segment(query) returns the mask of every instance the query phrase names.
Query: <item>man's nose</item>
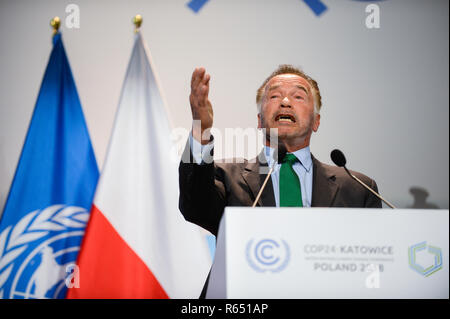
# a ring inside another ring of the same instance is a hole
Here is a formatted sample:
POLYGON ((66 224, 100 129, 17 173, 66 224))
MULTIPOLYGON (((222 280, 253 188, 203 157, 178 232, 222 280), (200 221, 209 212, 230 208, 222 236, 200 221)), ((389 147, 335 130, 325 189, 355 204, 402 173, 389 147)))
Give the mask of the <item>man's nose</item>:
POLYGON ((282 98, 281 105, 283 107, 291 107, 289 99, 286 97, 283 99, 282 98))

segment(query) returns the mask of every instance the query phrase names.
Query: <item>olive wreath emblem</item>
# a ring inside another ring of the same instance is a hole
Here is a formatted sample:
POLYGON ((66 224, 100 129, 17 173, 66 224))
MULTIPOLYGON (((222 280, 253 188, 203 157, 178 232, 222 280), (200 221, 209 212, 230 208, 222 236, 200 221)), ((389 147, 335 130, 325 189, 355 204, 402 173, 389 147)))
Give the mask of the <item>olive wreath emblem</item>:
POLYGON ((4 285, 10 276, 14 266, 14 262, 28 247, 30 243, 41 239, 51 233, 49 232, 85 228, 89 217, 89 212, 84 208, 75 206, 53 205, 41 210, 36 210, 24 216, 17 224, 9 226, 0 233, 0 299, 3 299, 4 289, 4 285))

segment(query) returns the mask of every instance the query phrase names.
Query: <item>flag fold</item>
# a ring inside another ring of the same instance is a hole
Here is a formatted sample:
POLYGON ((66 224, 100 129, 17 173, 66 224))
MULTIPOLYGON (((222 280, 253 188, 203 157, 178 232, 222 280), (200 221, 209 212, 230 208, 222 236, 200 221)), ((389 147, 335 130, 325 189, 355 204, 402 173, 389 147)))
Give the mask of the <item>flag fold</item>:
POLYGON ((87 228, 78 262, 80 269, 80 288, 71 288, 68 294, 68 298, 198 298, 210 267, 211 261, 205 236, 201 232, 200 228, 185 221, 178 209, 178 163, 171 158, 175 145, 170 137, 171 128, 163 99, 152 67, 151 58, 143 42, 141 34, 137 33, 124 82, 105 161, 95 196, 91 219, 87 228))

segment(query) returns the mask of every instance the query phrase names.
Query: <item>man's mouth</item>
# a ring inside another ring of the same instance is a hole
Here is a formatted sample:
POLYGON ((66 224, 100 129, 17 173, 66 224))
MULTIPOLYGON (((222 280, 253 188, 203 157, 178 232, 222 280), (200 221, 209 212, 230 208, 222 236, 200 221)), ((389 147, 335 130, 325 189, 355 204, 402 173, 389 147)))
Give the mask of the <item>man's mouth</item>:
POLYGON ((275 121, 278 122, 290 123, 294 123, 296 122, 295 117, 289 114, 280 114, 275 117, 275 121))

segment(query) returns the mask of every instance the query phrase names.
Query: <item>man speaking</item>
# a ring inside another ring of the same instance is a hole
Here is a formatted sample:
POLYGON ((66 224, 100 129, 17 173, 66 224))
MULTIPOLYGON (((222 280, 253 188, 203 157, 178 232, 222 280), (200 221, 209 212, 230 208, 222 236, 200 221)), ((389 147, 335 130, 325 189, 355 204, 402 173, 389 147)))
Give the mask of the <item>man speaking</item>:
MULTIPOLYGON (((270 134, 266 134, 265 145, 257 160, 227 163, 215 163, 211 158, 214 146, 214 140, 210 132, 213 122, 213 109, 208 97, 210 75, 206 73, 204 68, 196 68, 192 74, 190 102, 194 125, 179 168, 179 181, 180 189, 179 208, 185 219, 198 225, 217 235, 220 220, 226 206, 251 206, 255 200, 266 177, 262 172, 261 167, 276 165, 256 205, 263 206, 292 207, 362 207, 381 208, 381 201, 348 175, 344 169, 322 163, 311 154, 309 145, 312 133, 318 130, 320 123, 321 95, 317 82, 297 68, 289 65, 281 65, 263 83, 257 91, 256 100, 258 111, 258 127, 268 132, 276 128, 278 138, 274 142, 270 134), (274 152, 278 150, 277 145, 283 145, 287 153, 281 161, 275 163, 274 152)), ((374 180, 358 172, 351 173, 377 192, 377 186, 374 180)))

